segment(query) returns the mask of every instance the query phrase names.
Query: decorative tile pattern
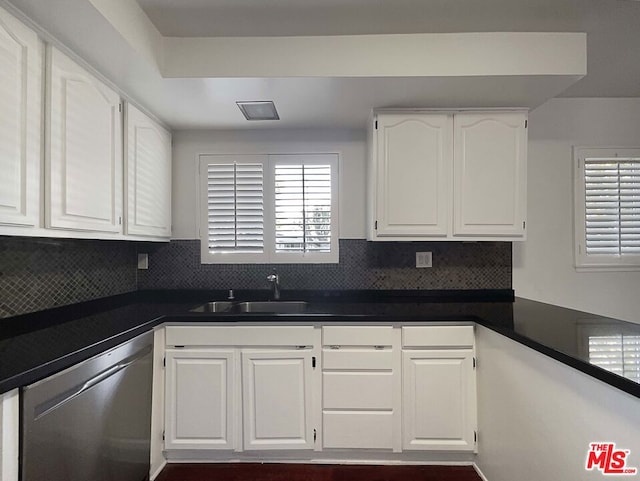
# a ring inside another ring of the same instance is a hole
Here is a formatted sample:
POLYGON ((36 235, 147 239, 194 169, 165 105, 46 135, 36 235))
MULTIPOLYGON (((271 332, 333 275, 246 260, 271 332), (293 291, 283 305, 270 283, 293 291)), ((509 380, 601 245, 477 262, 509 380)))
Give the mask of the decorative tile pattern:
POLYGON ((119 241, 111 241, 0 237, 0 318, 6 317, 132 291, 136 291, 137 260, 135 243, 119 241))
MULTIPOLYGON (((410 242, 376 243, 363 240, 340 240, 340 258, 338 264, 279 264, 275 266, 280 274, 282 289, 510 289, 512 268, 511 243, 507 242, 410 242), (431 251, 433 255, 433 268, 415 269, 415 255, 416 251, 431 251)), ((149 270, 139 272, 138 289, 268 289, 266 277, 275 265, 239 264, 200 264, 200 240, 178 240, 166 244, 150 246, 149 270)))

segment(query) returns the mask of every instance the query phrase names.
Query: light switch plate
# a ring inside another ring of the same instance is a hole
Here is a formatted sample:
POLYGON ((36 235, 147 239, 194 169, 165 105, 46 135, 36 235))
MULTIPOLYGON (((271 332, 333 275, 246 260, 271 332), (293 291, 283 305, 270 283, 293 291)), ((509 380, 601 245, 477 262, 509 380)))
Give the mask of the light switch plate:
POLYGON ((148 258, 148 254, 146 253, 138 253, 138 269, 147 270, 148 268, 149 263, 148 258))
POLYGON ((432 252, 416 252, 416 268, 425 268, 432 267, 432 252))

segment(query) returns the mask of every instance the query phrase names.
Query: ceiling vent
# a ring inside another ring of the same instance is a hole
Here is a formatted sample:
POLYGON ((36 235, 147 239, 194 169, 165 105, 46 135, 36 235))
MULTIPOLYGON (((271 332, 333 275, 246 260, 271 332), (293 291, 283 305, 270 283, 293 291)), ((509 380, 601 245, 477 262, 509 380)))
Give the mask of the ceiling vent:
POLYGON ((250 121, 261 120, 280 120, 279 116, 274 104, 273 101, 237 101, 236 103, 242 112, 245 118, 250 121))

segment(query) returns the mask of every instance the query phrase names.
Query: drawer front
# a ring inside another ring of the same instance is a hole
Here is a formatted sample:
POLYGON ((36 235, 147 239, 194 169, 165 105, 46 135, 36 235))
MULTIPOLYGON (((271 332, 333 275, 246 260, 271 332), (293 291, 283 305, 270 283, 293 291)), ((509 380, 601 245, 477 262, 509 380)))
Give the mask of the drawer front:
POLYGON ((473 326, 418 326, 414 327, 402 327, 402 347, 429 347, 466 348, 473 347, 474 343, 474 330, 473 326))
POLYGON ((393 449, 393 412, 349 412, 324 412, 323 417, 323 447, 327 449, 346 449, 351 448, 374 449, 393 449))
POLYGON ((323 328, 323 345, 326 346, 391 346, 393 339, 393 328, 390 326, 333 326, 323 328))
POLYGON ((313 326, 198 326, 167 326, 166 331, 166 346, 260 346, 314 346, 314 330, 313 326))
POLYGON ((393 367, 393 352, 388 348, 384 350, 366 349, 351 349, 347 348, 333 349, 325 349, 323 351, 323 361, 322 365, 324 370, 338 369, 349 370, 391 370, 393 367))
POLYGON ((391 409, 393 405, 393 375, 390 371, 386 373, 340 372, 323 373, 323 409, 391 409))

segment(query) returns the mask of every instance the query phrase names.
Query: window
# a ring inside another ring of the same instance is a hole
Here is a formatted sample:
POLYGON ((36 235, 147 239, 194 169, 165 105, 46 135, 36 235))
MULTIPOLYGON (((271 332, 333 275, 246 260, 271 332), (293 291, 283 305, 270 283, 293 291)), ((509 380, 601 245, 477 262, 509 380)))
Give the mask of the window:
POLYGON ((617 269, 623 270, 640 269, 640 149, 584 148, 576 148, 574 152, 575 174, 575 260, 577 269, 593 270, 600 269, 612 270, 617 269))
POLYGON ((337 154, 297 154, 289 155, 200 155, 201 216, 200 232, 203 263, 338 263, 338 159, 337 154))
POLYGON ((627 335, 619 334, 617 335, 611 335, 589 336, 588 341, 589 361, 595 365, 624 377, 640 383, 640 336, 636 335, 627 335))

